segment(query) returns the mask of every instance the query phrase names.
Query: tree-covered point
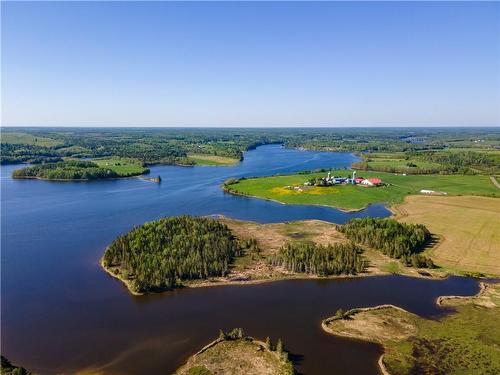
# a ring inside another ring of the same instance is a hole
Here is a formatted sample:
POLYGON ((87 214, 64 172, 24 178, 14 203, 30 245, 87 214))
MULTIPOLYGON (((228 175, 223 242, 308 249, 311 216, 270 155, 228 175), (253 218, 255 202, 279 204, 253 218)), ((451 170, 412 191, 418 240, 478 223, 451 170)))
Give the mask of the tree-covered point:
POLYGON ((88 161, 71 160, 55 163, 49 163, 26 167, 13 171, 12 178, 37 178, 51 180, 88 180, 112 178, 135 176, 148 172, 148 169, 136 164, 128 164, 124 163, 123 166, 120 162, 115 161, 108 166, 104 163, 88 161))
POLYGON ((357 274, 363 272, 366 266, 366 261, 362 255, 362 250, 352 243, 347 243, 333 244, 325 246, 317 245, 313 243, 303 243, 287 244, 280 249, 279 252, 270 259, 271 264, 284 267, 288 271, 311 274, 322 276, 346 274, 357 274))
POLYGON ((129 285, 132 291, 140 293, 151 291, 159 291, 181 286, 186 281, 196 279, 204 279, 215 276, 223 276, 228 273, 230 264, 235 256, 239 256, 242 250, 238 240, 227 226, 213 219, 185 216, 164 218, 156 221, 148 222, 119 237, 106 249, 102 262, 105 268, 110 269, 129 285))
POLYGON ((370 218, 359 218, 351 220, 345 224, 338 226, 339 231, 345 234, 347 238, 357 243, 365 245, 378 250, 391 257, 401 259, 408 265, 420 267, 429 266, 433 266, 431 261, 419 254, 425 247, 431 239, 431 235, 428 229, 422 224, 411 224, 401 223, 392 219, 370 218))

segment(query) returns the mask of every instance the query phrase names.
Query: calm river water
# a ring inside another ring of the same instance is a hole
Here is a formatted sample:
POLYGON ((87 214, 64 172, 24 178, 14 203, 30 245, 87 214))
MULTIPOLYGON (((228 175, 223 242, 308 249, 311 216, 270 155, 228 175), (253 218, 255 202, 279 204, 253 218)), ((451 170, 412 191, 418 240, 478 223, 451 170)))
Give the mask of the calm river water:
POLYGON ((321 281, 286 281, 257 285, 188 289, 151 296, 132 297, 121 284, 99 269, 99 259, 105 248, 117 235, 125 233, 135 225, 164 216, 183 214, 203 215, 222 214, 235 218, 263 222, 275 222, 314 218, 341 223, 358 216, 387 216, 390 212, 382 205, 375 205, 354 214, 323 207, 282 205, 272 202, 229 195, 222 192, 219 185, 228 177, 257 176, 320 168, 346 168, 357 158, 347 153, 325 153, 284 149, 278 145, 270 145, 248 152, 241 164, 229 167, 152 167, 152 176, 161 175, 164 182, 160 185, 136 179, 76 183, 61 183, 31 180, 11 180, 10 174, 17 166, 1 166, 1 303, 2 353, 13 361, 42 374, 71 373, 100 370, 113 374, 171 373, 190 355, 216 336, 219 328, 243 327, 247 334, 257 337, 282 338, 296 361, 298 370, 305 374, 378 374, 376 363, 381 350, 377 345, 331 337, 320 330, 320 320, 333 314, 337 309, 391 303, 397 304, 421 315, 430 317, 443 313, 434 305, 434 298, 444 294, 471 295, 479 290, 476 281, 463 278, 450 278, 441 282, 395 276, 321 281))

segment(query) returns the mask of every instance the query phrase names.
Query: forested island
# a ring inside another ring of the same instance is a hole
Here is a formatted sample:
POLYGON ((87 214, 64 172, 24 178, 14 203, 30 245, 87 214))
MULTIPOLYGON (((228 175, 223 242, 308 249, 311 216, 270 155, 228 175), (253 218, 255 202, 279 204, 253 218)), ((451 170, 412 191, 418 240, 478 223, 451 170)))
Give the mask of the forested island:
POLYGON ((402 267, 434 267, 433 262, 419 253, 425 245, 429 234, 425 226, 398 223, 391 219, 376 219, 372 222, 356 219, 343 226, 316 221, 310 221, 280 224, 261 224, 218 218, 181 216, 165 218, 146 223, 117 238, 107 247, 101 262, 104 269, 113 276, 123 281, 132 294, 140 294, 163 291, 184 286, 205 286, 217 283, 232 283, 269 281, 297 277, 329 277, 379 274, 392 257, 402 261, 402 267), (388 245, 384 247, 366 240, 367 236, 387 239, 388 245))
POLYGON ((70 181, 73 180, 93 180, 100 179, 119 178, 137 176, 149 172, 149 169, 145 167, 140 163, 131 159, 103 159, 94 161, 69 160, 55 163, 46 163, 27 167, 13 171, 12 177, 16 179, 27 179, 34 178, 48 180, 70 181))

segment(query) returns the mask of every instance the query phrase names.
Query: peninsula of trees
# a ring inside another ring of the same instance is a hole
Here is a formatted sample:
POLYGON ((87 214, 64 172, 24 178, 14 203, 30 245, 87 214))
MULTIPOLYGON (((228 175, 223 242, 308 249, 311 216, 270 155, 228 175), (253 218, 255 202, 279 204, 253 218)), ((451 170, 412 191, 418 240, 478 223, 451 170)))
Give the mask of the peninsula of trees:
POLYGON ((378 250, 392 258, 401 259, 407 266, 422 267, 434 267, 433 261, 419 254, 425 247, 431 239, 431 235, 427 228, 421 224, 405 224, 392 219, 370 218, 360 218, 351 220, 347 223, 338 227, 338 230, 346 235, 346 237, 355 242, 369 247, 378 250))
POLYGON ((213 219, 187 216, 164 218, 156 221, 148 222, 117 238, 106 250, 101 264, 112 273, 124 281, 132 292, 139 293, 159 291, 182 286, 184 282, 195 279, 204 279, 214 276, 223 276, 228 273, 230 264, 234 258, 240 254, 242 250, 240 243, 227 226, 213 219))
POLYGON ((30 178, 34 178, 50 180, 89 180, 113 178, 128 177, 140 175, 150 171, 139 163, 131 162, 129 158, 122 162, 118 159, 102 159, 104 160, 88 161, 72 160, 53 163, 49 163, 31 166, 23 168, 13 171, 12 177, 16 179, 30 178))
POLYGON ((297 277, 326 277, 381 272, 381 263, 372 264, 374 249, 388 255, 387 259, 392 262, 389 257, 398 258, 408 267, 433 267, 432 261, 420 254, 429 237, 429 231, 422 225, 404 224, 384 219, 354 220, 342 226, 318 221, 310 221, 275 224, 260 224, 221 218, 178 216, 148 222, 115 239, 107 248, 101 261, 102 266, 108 273, 124 282, 132 294, 141 294, 162 291, 184 286, 204 286, 218 282, 227 283, 272 280, 297 277))

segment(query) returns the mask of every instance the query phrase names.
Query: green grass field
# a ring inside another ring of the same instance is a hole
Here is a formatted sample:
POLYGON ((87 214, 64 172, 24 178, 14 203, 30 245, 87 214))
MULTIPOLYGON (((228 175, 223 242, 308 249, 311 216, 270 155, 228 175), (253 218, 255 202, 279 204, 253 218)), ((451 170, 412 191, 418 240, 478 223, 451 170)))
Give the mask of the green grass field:
MULTIPOLYGON (((311 204, 332 206, 343 209, 361 209, 372 203, 385 203, 390 205, 403 202, 405 196, 419 193, 421 189, 432 190, 446 193, 450 195, 482 195, 500 197, 500 190, 493 185, 488 176, 436 175, 395 175, 390 173, 376 172, 363 172, 357 174, 363 177, 377 177, 383 180, 388 186, 366 188, 358 185, 342 185, 323 187, 312 187, 308 188, 303 186, 304 182, 311 178, 324 177, 326 173, 284 175, 241 180, 237 183, 227 186, 228 190, 232 192, 266 199, 270 199, 289 204, 311 204), (304 191, 298 191, 286 186, 300 186, 304 191)), ((347 176, 351 172, 345 170, 333 171, 334 175, 347 176)))
POLYGON ((3 132, 1 135, 1 143, 19 144, 34 145, 46 147, 51 147, 59 145, 64 142, 50 138, 37 136, 32 134, 12 132, 13 133, 7 133, 3 132))
POLYGON ((427 169, 428 168, 437 168, 441 166, 437 163, 428 162, 424 161, 412 160, 410 161, 405 159, 389 158, 375 158, 368 161, 368 166, 372 168, 388 167, 401 168, 406 168, 409 170, 417 168, 427 169), (415 167, 407 167, 409 162, 417 166, 415 167))
POLYGON ((238 159, 214 155, 198 154, 188 154, 188 158, 193 161, 194 161, 196 165, 203 166, 216 166, 233 165, 239 163, 238 159))
POLYGON ((136 175, 141 174, 147 172, 147 168, 143 167, 142 163, 138 160, 127 158, 108 158, 104 159, 99 159, 91 160, 103 168, 108 168, 123 176, 136 175))

